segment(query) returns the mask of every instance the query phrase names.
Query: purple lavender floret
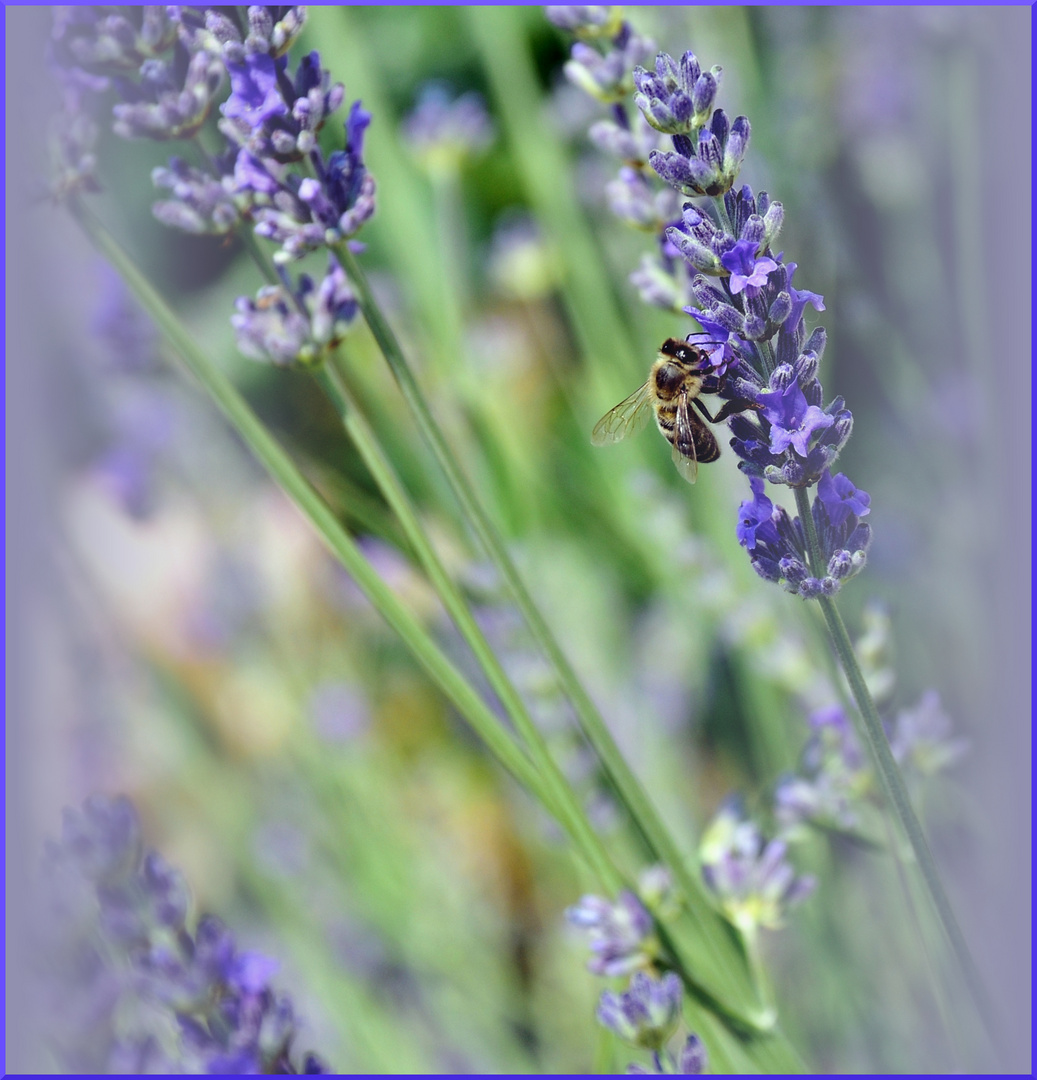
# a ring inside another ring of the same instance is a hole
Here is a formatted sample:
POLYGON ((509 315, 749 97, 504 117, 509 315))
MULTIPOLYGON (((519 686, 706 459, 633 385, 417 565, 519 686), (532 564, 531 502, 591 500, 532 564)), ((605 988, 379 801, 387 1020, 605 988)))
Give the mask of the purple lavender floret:
POLYGON ((287 56, 275 58, 264 53, 247 54, 240 64, 228 64, 233 93, 222 107, 223 118, 218 125, 227 138, 258 160, 270 159, 282 163, 298 161, 310 154, 315 163, 321 160, 316 136, 344 99, 344 87, 339 83, 332 84, 330 74, 322 68, 319 54, 315 50, 301 58, 293 78, 289 76, 287 56))
MULTIPOLYGON (((295 173, 284 176, 270 199, 271 205, 258 205, 254 212, 256 235, 281 243, 283 249, 274 256, 276 262, 284 263, 300 257, 308 252, 350 238, 373 215, 375 208, 375 182, 363 162, 363 136, 371 118, 358 101, 353 104, 346 126, 345 148, 330 155, 326 163, 317 152, 311 157, 319 176, 300 179, 295 173)), ((278 175, 267 162, 263 162, 269 176, 274 178, 278 175)))
POLYGON ((595 974, 606 976, 625 975, 644 967, 650 962, 657 946, 653 936, 653 923, 649 913, 633 893, 623 890, 615 903, 593 895, 584 896, 577 904, 566 910, 566 917, 570 923, 589 931, 591 951, 595 954, 588 964, 588 970, 595 974))
POLYGON ((220 110, 227 119, 241 121, 251 132, 264 126, 272 119, 287 114, 288 108, 282 96, 274 59, 263 52, 247 56, 241 64, 226 64, 231 84, 231 94, 220 110))
POLYGON ((652 978, 644 972, 635 972, 626 992, 618 995, 608 990, 602 993, 596 1015, 599 1022, 626 1042, 659 1052, 679 1022, 683 988, 678 975, 670 973, 659 979, 652 978))
POLYGON ((688 196, 705 195, 713 197, 722 195, 730 190, 736 179, 748 147, 750 127, 747 117, 739 116, 731 124, 722 110, 717 108, 713 113, 708 125, 699 129, 695 141, 688 134, 677 134, 672 137, 673 151, 657 151, 650 155, 649 164, 665 182, 688 196))
POLYGON ((234 230, 249 213, 251 198, 243 185, 237 185, 228 173, 233 167, 234 154, 227 163, 228 172, 217 176, 194 167, 178 157, 172 156, 167 167, 156 167, 152 172, 152 182, 156 187, 169 191, 172 197, 154 203, 152 209, 154 216, 163 224, 193 234, 224 235, 234 230))
POLYGON ((242 296, 235 302, 236 312, 231 318, 240 351, 249 358, 282 366, 319 364, 330 350, 342 340, 359 313, 359 307, 340 264, 329 255, 327 272, 318 285, 306 274, 301 274, 295 286, 285 268, 280 268, 282 284, 262 286, 255 300, 242 296))
POLYGON ((798 876, 786 859, 787 845, 780 839, 765 840, 757 825, 745 816, 739 800, 732 798, 723 805, 704 834, 700 846, 703 880, 716 897, 726 915, 735 926, 752 937, 759 928, 776 928, 780 926, 788 909, 805 899, 815 888, 815 880, 809 875, 798 876))
POLYGON ((218 918, 203 915, 192 932, 187 920, 189 897, 183 876, 143 844, 139 819, 129 799, 91 796, 80 811, 65 810, 61 843, 49 843, 43 868, 45 909, 50 920, 42 930, 48 961, 44 984, 55 1008, 54 1051, 62 1068, 79 1072, 146 1071, 212 1073, 326 1073, 329 1069, 310 1053, 300 1058, 292 1047, 298 1027, 290 1000, 269 986, 277 963, 261 954, 239 950, 231 933, 218 918))

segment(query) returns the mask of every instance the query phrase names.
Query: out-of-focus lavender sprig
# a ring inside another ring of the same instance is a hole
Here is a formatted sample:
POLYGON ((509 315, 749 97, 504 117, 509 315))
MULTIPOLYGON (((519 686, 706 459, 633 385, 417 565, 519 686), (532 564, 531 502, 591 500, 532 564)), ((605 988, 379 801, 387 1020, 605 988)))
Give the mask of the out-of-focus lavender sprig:
MULTIPOLYGON (((774 813, 783 839, 795 840, 804 835, 803 824, 847 833, 877 845, 884 843, 884 833, 877 820, 879 788, 876 777, 845 711, 839 706, 830 706, 813 712, 807 720, 812 731, 802 752, 798 773, 780 778, 774 793, 774 813)), ((957 762, 968 750, 968 741, 953 734, 951 720, 943 710, 936 692, 926 691, 914 708, 901 709, 885 725, 894 758, 911 781, 919 785, 957 762)))
POLYGON ((801 755, 799 773, 780 778, 775 790, 774 803, 775 817, 783 837, 793 840, 804 822, 845 831, 853 831, 859 826, 862 802, 874 789, 874 779, 863 750, 843 709, 837 705, 814 711, 807 720, 812 731, 801 755))
POLYGON ((158 335, 154 326, 107 263, 99 265, 100 295, 91 327, 93 335, 104 351, 99 370, 94 369, 89 391, 97 396, 101 422, 104 429, 104 447, 89 465, 90 472, 129 515, 140 520, 149 516, 156 507, 160 469, 182 419, 176 398, 164 382, 158 356, 158 335))
POLYGON ((455 175, 466 160, 486 150, 495 138, 494 127, 481 96, 472 91, 453 98, 444 84, 433 81, 422 88, 414 109, 401 124, 401 135, 423 169, 433 177, 455 175))
POLYGON ((276 364, 317 364, 355 316, 357 309, 338 262, 331 256, 326 277, 317 284, 304 274, 293 284, 283 267, 304 255, 350 239, 374 212, 374 181, 363 162, 363 134, 372 117, 355 101, 346 120, 344 147, 325 156, 317 140, 321 129, 344 101, 344 88, 331 80, 316 51, 303 56, 291 71, 287 52, 305 23, 305 8, 250 6, 244 19, 232 8, 171 7, 117 10, 103 8, 57 9, 49 58, 65 89, 65 112, 54 133, 55 190, 65 196, 98 188, 93 142, 101 95, 114 93, 113 130, 120 136, 178 140, 195 136, 209 116, 218 91, 229 82, 230 93, 219 109, 219 152, 204 154, 192 148, 195 164, 178 155, 152 173, 153 184, 169 194, 155 203, 154 214, 163 224, 196 234, 225 234, 249 222, 257 235, 280 246, 273 256, 282 282, 263 289, 255 300, 240 298, 232 321, 243 353, 276 364))
POLYGON ((682 986, 678 976, 670 973, 657 980, 641 971, 633 975, 627 992, 618 995, 610 991, 603 992, 598 1006, 597 1017, 600 1023, 625 1041, 658 1052, 673 1033, 679 1020, 682 995, 682 986))
POLYGON ((658 953, 659 945, 654 935, 654 928, 651 916, 639 899, 632 892, 623 891, 614 903, 595 895, 587 895, 566 911, 566 918, 573 925, 588 931, 593 958, 588 962, 588 970, 595 974, 605 976, 621 976, 650 966, 658 953))
POLYGON ((699 856, 704 880, 717 899, 727 918, 752 942, 760 928, 774 929, 782 926, 788 909, 807 898, 815 887, 815 881, 810 875, 798 875, 786 858, 787 845, 780 839, 765 840, 757 824, 745 815, 739 799, 731 798, 725 802, 703 834, 699 848, 699 856))
POLYGON ((65 810, 61 841, 48 844, 43 869, 46 956, 45 989, 53 998, 54 1047, 63 1068, 89 1072, 170 1072, 244 1074, 325 1073, 328 1068, 313 1054, 298 1055, 293 1045, 298 1026, 290 1000, 269 985, 277 963, 257 953, 239 951, 229 930, 215 916, 202 916, 191 931, 188 924, 189 893, 182 875, 144 845, 137 813, 126 797, 91 796, 80 811, 65 810))
POLYGON ((683 992, 680 978, 672 972, 659 975, 657 968, 660 949, 653 918, 664 922, 678 913, 682 902, 668 870, 659 864, 645 869, 638 878, 638 895, 623 890, 615 902, 589 894, 565 912, 569 923, 589 932, 592 957, 587 966, 591 973, 605 977, 632 976, 625 992, 602 991, 596 1015, 601 1024, 629 1044, 652 1051, 652 1066, 631 1064, 628 1073, 674 1073, 697 1074, 704 1071, 707 1059, 704 1046, 696 1035, 688 1036, 678 1056, 669 1052, 665 1047, 680 1022, 683 992))
POLYGON ((622 222, 656 237, 656 253, 644 256, 630 278, 645 303, 681 313, 691 301, 691 276, 666 230, 681 220, 681 194, 663 182, 648 161, 665 149, 662 132, 628 103, 635 88, 635 72, 656 48, 654 42, 637 35, 618 7, 546 7, 548 20, 584 39, 575 43, 564 73, 571 83, 608 106, 608 117, 594 122, 588 130, 588 139, 604 153, 621 163, 617 177, 605 187, 609 207, 622 222), (593 41, 607 50, 604 55, 585 41, 593 41))
POLYGON ((927 778, 957 762, 969 749, 969 740, 953 735, 951 720, 943 709, 937 691, 927 690, 914 708, 899 710, 889 728, 890 746, 895 760, 905 771, 921 779, 927 778))

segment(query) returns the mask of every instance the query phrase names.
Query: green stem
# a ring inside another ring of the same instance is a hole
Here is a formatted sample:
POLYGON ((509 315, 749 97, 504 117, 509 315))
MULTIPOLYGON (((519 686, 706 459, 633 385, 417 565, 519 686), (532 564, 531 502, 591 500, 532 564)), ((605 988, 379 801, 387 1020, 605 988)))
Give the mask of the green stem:
POLYGON ((728 234, 734 235, 734 230, 729 216, 726 207, 723 195, 712 197, 711 201, 718 216, 719 222, 728 234))
POLYGON ((960 964, 975 1004, 992 1039, 994 1028, 981 978, 959 927, 919 820, 915 814, 873 701, 857 662, 847 630, 834 600, 830 597, 820 597, 819 601, 832 639, 864 722, 865 731, 886 794, 907 836, 945 933, 960 964))
POLYGON ((353 286, 360 308, 393 374, 424 438, 431 448, 475 532, 503 578, 533 636, 557 672, 561 686, 574 705, 583 732, 599 756, 609 778, 655 858, 669 868, 686 899, 687 910, 696 932, 677 939, 685 967, 694 972, 723 972, 726 993, 718 994, 716 988, 709 986, 704 975, 696 979, 741 1020, 754 1027, 767 1026, 774 1016, 753 984, 745 956, 731 941, 726 927, 711 906, 697 878, 690 873, 684 857, 664 825, 662 819, 616 745, 606 725, 540 613, 507 552, 503 539, 481 506, 467 478, 463 474, 425 400, 395 336, 374 299, 362 269, 345 242, 333 248, 353 286))
POLYGON ((808 489, 801 487, 794 488, 798 516, 803 527, 807 542, 807 551, 809 567, 812 574, 819 579, 824 576, 824 568, 818 539, 809 499, 808 489))
POLYGON ((622 887, 622 879, 569 784, 550 754, 547 743, 475 620, 460 591, 450 577, 421 524, 414 504, 378 442, 377 437, 360 411, 340 370, 341 361, 337 355, 332 358, 331 365, 316 372, 316 378, 338 412, 345 428, 387 501, 403 527, 408 539, 454 623, 484 671, 490 684, 524 740, 551 796, 548 808, 566 827, 578 847, 603 884, 612 892, 622 887))
MULTIPOLYGON (((832 641, 863 721, 864 732, 886 796, 908 839, 943 929, 957 958, 978 1011, 991 1038, 995 1042, 993 1020, 979 974, 957 922, 920 822, 913 809, 898 766, 892 754, 880 717, 855 656, 853 645, 833 597, 822 596, 818 598, 832 641)), ((812 572, 819 577, 824 573, 807 490, 796 487, 795 492, 798 513, 807 538, 812 572)))
POLYGON ((197 345, 172 310, 146 280, 140 270, 92 213, 80 204, 72 204, 69 209, 102 254, 109 260, 169 341, 236 430, 359 585, 365 595, 407 645, 428 674, 478 732, 503 765, 547 807, 554 803, 537 770, 514 740, 501 730, 498 720, 458 670, 449 661, 413 615, 370 566, 361 551, 320 496, 305 479, 280 445, 275 441, 234 386, 197 345))

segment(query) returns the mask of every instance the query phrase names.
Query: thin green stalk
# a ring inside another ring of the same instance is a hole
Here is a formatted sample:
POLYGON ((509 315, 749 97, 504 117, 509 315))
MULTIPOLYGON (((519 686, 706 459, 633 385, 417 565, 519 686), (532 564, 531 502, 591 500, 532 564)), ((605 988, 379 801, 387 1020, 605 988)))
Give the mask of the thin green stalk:
POLYGON ((234 386, 196 344, 178 318, 92 212, 75 203, 70 208, 77 221, 116 270, 229 421, 358 584, 364 594, 409 647, 428 674, 477 731, 504 766, 546 806, 552 805, 550 793, 524 751, 501 729, 498 720, 459 671, 448 660, 422 626, 367 562, 361 551, 320 496, 305 479, 280 445, 275 441, 234 386))
POLYGON ((686 899, 687 910, 697 932, 677 937, 679 951, 698 982, 725 1007, 752 1027, 770 1026, 774 1011, 764 1004, 753 983, 745 955, 730 938, 728 928, 710 904, 699 881, 689 872, 684 858, 647 795, 614 742, 603 719, 571 667, 521 579, 496 528, 482 508, 470 484, 457 463, 418 386, 395 335, 375 301, 362 270, 345 242, 334 249, 352 284, 361 310, 419 427, 439 463, 476 534, 504 579, 537 643, 554 666, 564 691, 573 704, 585 735, 598 754, 611 781, 655 857, 669 868, 686 899), (723 989, 721 993, 707 973, 720 973, 723 989))
POLYGON ((411 544, 454 623, 482 668, 491 686, 515 724, 542 776, 552 798, 549 808, 567 828, 576 844, 603 883, 612 891, 622 887, 622 878, 589 821, 573 790, 550 754, 547 743, 475 620, 462 594, 450 577, 422 526, 410 497, 378 442, 377 437, 358 408, 338 367, 342 362, 336 354, 330 365, 316 372, 317 380, 336 408, 347 432, 403 528, 411 544))
POLYGON ((807 489, 802 487, 794 488, 798 516, 803 526, 807 542, 807 551, 809 566, 812 574, 819 578, 824 577, 824 569, 820 552, 820 548, 809 500, 807 489))
MULTIPOLYGON (((893 756, 876 707, 856 659, 852 643, 834 599, 822 595, 819 600, 832 641, 863 721, 864 731, 886 796, 909 841, 944 931, 960 965, 974 1002, 992 1040, 995 1044, 993 1019, 988 1005, 980 976, 958 924, 921 825, 913 809, 898 766, 893 756)), ((823 571, 817 537, 806 488, 795 488, 797 510, 807 538, 812 572, 819 577, 823 571)))

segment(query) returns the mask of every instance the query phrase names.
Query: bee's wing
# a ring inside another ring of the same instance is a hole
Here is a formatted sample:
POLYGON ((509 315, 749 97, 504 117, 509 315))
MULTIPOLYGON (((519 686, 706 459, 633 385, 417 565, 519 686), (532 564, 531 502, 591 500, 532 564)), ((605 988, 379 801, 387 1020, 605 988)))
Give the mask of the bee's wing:
POLYGON ((675 419, 673 445, 671 456, 674 464, 681 476, 689 483, 696 483, 698 467, 696 444, 700 436, 696 429, 704 427, 692 408, 691 401, 686 393, 682 393, 677 406, 675 419))
POLYGON ((644 428, 651 415, 652 394, 647 382, 635 392, 604 415, 594 427, 591 438, 592 443, 597 446, 605 445, 617 442, 629 435, 635 434, 644 428))

